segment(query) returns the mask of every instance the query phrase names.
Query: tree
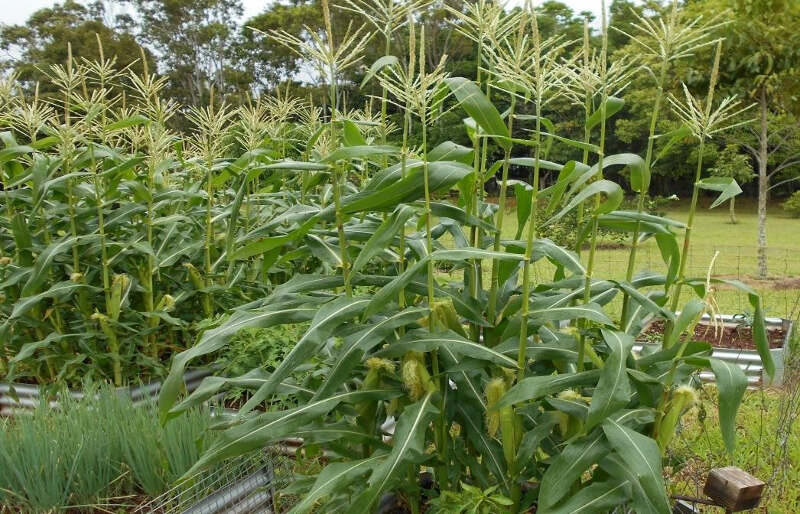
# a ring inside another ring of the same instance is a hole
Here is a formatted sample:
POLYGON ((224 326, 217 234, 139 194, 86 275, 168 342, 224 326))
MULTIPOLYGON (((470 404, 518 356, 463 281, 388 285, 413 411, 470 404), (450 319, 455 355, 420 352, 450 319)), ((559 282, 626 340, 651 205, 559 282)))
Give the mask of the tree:
MULTIPOLYGON (((40 93, 47 94, 55 88, 50 81, 43 80, 51 65, 60 65, 67 61, 68 45, 71 45, 73 59, 99 60, 100 54, 99 41, 106 57, 116 56, 116 64, 119 68, 132 67, 138 73, 142 72, 141 49, 132 34, 109 27, 103 21, 105 10, 100 2, 85 6, 69 0, 35 12, 24 25, 5 26, 0 28, 0 47, 10 57, 2 64, 5 68, 14 70, 25 85, 32 90, 37 83, 41 83, 40 93)), ((146 52, 148 62, 153 58, 146 52)))
POLYGON ((214 93, 224 96, 244 96, 249 86, 247 75, 240 73, 235 50, 235 43, 238 36, 237 21, 243 12, 240 0, 121 0, 133 6, 134 15, 132 21, 137 29, 137 37, 159 55, 159 71, 170 77, 170 95, 185 105, 197 106, 206 103, 213 87, 214 93))
MULTIPOLYGON (((766 221, 768 192, 770 188, 770 180, 778 171, 774 168, 770 169, 770 147, 785 146, 779 142, 785 137, 770 128, 770 121, 775 119, 773 115, 783 111, 782 104, 797 91, 790 86, 796 85, 800 64, 800 3, 795 0, 713 0, 702 4, 701 9, 718 12, 722 8, 731 8, 731 23, 727 26, 725 60, 722 69, 721 84, 727 84, 734 90, 752 97, 757 103, 757 121, 756 144, 748 148, 757 165, 758 183, 758 276, 765 279, 768 271, 766 250, 767 246, 766 221)), ((781 163, 782 169, 786 169, 785 163, 781 163)))
POLYGON ((284 30, 292 34, 304 34, 306 26, 321 32, 323 24, 321 10, 317 2, 294 2, 290 4, 275 2, 262 12, 246 21, 242 27, 237 51, 241 60, 252 75, 252 83, 257 90, 269 90, 284 81, 296 79, 304 68, 302 58, 285 46, 271 41, 264 35, 271 30, 284 30))

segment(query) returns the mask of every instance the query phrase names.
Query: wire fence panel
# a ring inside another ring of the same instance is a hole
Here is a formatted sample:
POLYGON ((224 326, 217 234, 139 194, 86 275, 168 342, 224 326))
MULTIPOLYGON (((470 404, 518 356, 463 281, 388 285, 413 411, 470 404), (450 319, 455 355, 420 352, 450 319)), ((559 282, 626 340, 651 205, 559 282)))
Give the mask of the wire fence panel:
MULTIPOLYGON (((699 242, 690 249, 686 270, 687 278, 737 280, 760 293, 766 316, 793 319, 800 313, 800 252, 794 249, 773 247, 767 248, 768 278, 758 279, 757 248, 753 246, 708 244, 699 242)), ((630 250, 626 245, 608 245, 597 249, 593 276, 619 280, 625 278, 630 250)), ((736 314, 749 312, 753 310, 746 292, 726 284, 712 284, 719 314, 736 314)), ((649 271, 662 273, 665 265, 658 247, 649 241, 640 246, 637 255, 636 272, 649 271)), ((554 267, 541 259, 536 265, 536 279, 544 281, 551 279, 554 267)), ((684 303, 695 293, 684 286, 680 303, 684 303)), ((621 303, 618 298, 609 306, 612 313, 620 313, 621 303)), ((585 262, 588 251, 581 256, 585 262)))
POLYGON ((292 464, 288 458, 265 449, 228 460, 210 470, 202 472, 174 487, 157 498, 139 507, 135 512, 139 514, 151 513, 160 514, 223 514, 275 513, 284 511, 279 503, 278 492, 290 483, 292 464))

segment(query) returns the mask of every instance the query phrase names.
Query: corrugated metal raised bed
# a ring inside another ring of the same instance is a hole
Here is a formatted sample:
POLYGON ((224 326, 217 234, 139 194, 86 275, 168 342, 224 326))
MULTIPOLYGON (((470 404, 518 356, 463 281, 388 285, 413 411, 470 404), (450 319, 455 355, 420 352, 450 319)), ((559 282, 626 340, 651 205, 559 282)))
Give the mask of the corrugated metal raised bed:
MULTIPOLYGON (((33 384, 0 382, 0 416, 11 416, 35 409, 40 405, 43 387, 33 384)), ((129 395, 135 405, 155 400, 159 394, 162 384, 161 380, 140 386, 116 388, 120 395, 129 395)), ((205 369, 197 369, 187 372, 183 378, 188 393, 197 388, 203 379, 211 374, 213 370, 205 369)), ((84 398, 84 392, 80 390, 72 390, 69 394, 75 398, 84 398)), ((52 407, 57 407, 58 403, 51 399, 48 403, 52 407)))
MULTIPOLYGON (((781 341, 778 347, 771 347, 770 352, 775 365, 775 377, 771 382, 766 375, 761 357, 755 349, 743 348, 729 348, 719 347, 712 344, 713 348, 712 357, 736 364, 745 372, 750 386, 754 387, 760 385, 779 385, 783 382, 785 363, 787 359, 792 335, 793 325, 792 321, 780 318, 765 318, 767 332, 776 332, 782 334, 781 341)), ((733 315, 716 315, 716 323, 720 329, 737 330, 744 325, 741 317, 733 315)), ((641 335, 634 347, 634 352, 639 353, 646 347, 656 349, 660 347, 660 343, 651 343, 641 340, 645 337, 641 335)), ((699 326, 707 326, 709 330, 714 331, 710 316, 706 314, 700 321, 699 326)), ((714 382, 714 374, 707 371, 700 374, 701 381, 714 382)), ((650 322, 641 333, 646 334, 654 322, 650 322)))

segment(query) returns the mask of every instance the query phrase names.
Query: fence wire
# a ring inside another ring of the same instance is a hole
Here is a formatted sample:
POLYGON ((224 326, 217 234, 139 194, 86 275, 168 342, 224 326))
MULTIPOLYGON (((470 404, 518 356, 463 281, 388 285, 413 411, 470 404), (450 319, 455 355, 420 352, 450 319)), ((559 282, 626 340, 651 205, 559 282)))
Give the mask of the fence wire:
POLYGON ((291 463, 288 458, 265 449, 225 461, 221 465, 200 473, 178 485, 134 511, 138 514, 152 513, 157 514, 223 514, 276 513, 283 511, 278 492, 289 484, 291 473, 291 463))
MULTIPOLYGON (((705 279, 710 272, 711 278, 740 281, 760 293, 766 316, 790 319, 795 319, 800 312, 800 251, 788 248, 770 247, 766 251, 768 271, 767 279, 758 279, 758 252, 756 247, 741 245, 698 244, 690 249, 686 271, 686 277, 705 279)), ((598 278, 624 279, 628 262, 629 248, 602 247, 596 252, 594 276, 598 278)), ((719 312, 725 314, 747 313, 753 310, 747 293, 730 285, 714 284, 714 296, 719 306, 719 312)), ((636 272, 646 271, 663 272, 665 265, 658 247, 650 241, 638 247, 636 272)), ((541 261, 538 270, 542 279, 548 279, 552 266, 541 261)), ((684 286, 682 294, 682 303, 688 300, 694 293, 684 286)), ((621 304, 612 304, 610 309, 621 308, 621 304)))

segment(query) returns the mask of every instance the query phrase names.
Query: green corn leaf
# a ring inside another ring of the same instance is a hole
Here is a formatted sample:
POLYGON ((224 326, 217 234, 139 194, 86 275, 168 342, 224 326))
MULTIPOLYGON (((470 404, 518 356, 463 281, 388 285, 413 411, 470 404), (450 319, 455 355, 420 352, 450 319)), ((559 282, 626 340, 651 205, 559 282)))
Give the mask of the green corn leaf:
POLYGON ((436 250, 430 256, 422 258, 375 293, 369 306, 365 311, 365 317, 376 313, 385 305, 397 296, 401 290, 410 284, 422 271, 427 266, 428 260, 457 262, 472 259, 523 260, 524 256, 474 248, 463 248, 452 250, 436 250))
POLYGON ((72 249, 74 245, 84 244, 97 241, 100 237, 97 235, 74 237, 68 236, 47 246, 35 260, 32 272, 22 289, 21 295, 26 296, 30 296, 36 293, 48 277, 55 258, 67 251, 72 249))
POLYGON ((576 319, 584 319, 607 325, 613 325, 613 323, 598 304, 591 302, 583 305, 579 305, 563 307, 554 307, 541 309, 531 310, 529 314, 530 322, 540 324, 545 321, 552 321, 576 319))
POLYGON ((140 114, 136 114, 106 125, 104 129, 105 132, 114 132, 135 126, 146 125, 151 121, 148 118, 140 114))
POLYGON ((414 214, 414 210, 408 206, 400 205, 395 210, 387 219, 383 221, 373 235, 362 248, 352 265, 351 272, 356 273, 372 258, 388 247, 398 233, 399 234, 404 228, 406 223, 414 214))
POLYGON ((295 371, 296 367, 308 360, 318 351, 320 347, 339 325, 361 314, 370 300, 363 298, 340 297, 321 307, 312 319, 309 327, 303 336, 286 356, 265 384, 245 403, 240 412, 243 414, 248 412, 272 395, 279 383, 295 371))
POLYGON ((693 297, 686 304, 678 316, 672 330, 669 335, 669 338, 664 341, 664 347, 669 348, 675 345, 678 341, 680 337, 699 317, 705 308, 705 302, 693 297))
POLYGON ((345 146, 351 147, 362 146, 367 146, 368 144, 361 133, 361 131, 357 125, 350 120, 343 119, 345 120, 340 120, 343 126, 342 136, 345 146))
MULTIPOLYGON (((614 166, 625 166, 632 169, 639 168, 644 168, 644 160, 638 155, 630 153, 623 153, 604 156, 602 163, 602 169, 604 170, 609 167, 614 166)), ((575 178, 570 194, 575 194, 580 188, 601 171, 600 168, 600 161, 575 178)), ((632 171, 632 173, 640 173, 641 171, 636 172, 632 171)))
POLYGON ((321 507, 316 503, 329 494, 338 492, 349 486, 355 481, 363 477, 385 458, 385 454, 379 453, 368 458, 328 464, 319 474, 310 491, 304 494, 301 501, 290 510, 289 514, 301 514, 309 512, 316 506, 321 507))
POLYGON ((37 350, 49 347, 53 343, 62 341, 69 338, 83 337, 83 334, 60 334, 54 331, 42 340, 23 344, 17 354, 8 361, 11 362, 21 362, 31 357, 37 350))
POLYGON ((188 363, 192 360, 220 349, 241 329, 254 327, 265 328, 281 324, 298 323, 310 320, 318 310, 317 306, 297 305, 296 301, 283 304, 274 304, 262 310, 253 312, 241 311, 234 314, 222 325, 203 334, 194 346, 176 355, 173 359, 169 374, 165 380, 159 395, 159 407, 162 421, 166 421, 169 411, 175 403, 183 385, 183 377, 188 363))
POLYGON ((457 144, 451 141, 446 141, 431 149, 427 154, 428 161, 455 161, 470 165, 472 161, 474 152, 472 148, 457 144))
POLYGON ((385 460, 375 467, 368 481, 366 490, 357 497, 351 509, 352 512, 370 512, 374 504, 382 495, 396 480, 405 475, 408 469, 417 464, 424 458, 426 435, 430 422, 439 411, 433 404, 433 393, 429 392, 417 403, 405 407, 398 420, 393 439, 393 448, 385 460))
POLYGON ((613 413, 626 406, 631 398, 631 391, 626 362, 634 343, 633 337, 622 332, 602 329, 603 339, 611 350, 610 355, 606 358, 599 381, 592 397, 586 422, 586 429, 588 430, 596 426, 613 413))
MULTIPOLYGON (((669 310, 658 304, 648 296, 644 294, 628 282, 622 281, 611 281, 620 289, 630 296, 641 308, 640 310, 656 315, 668 320, 674 320, 674 314, 669 310)), ((635 314, 631 313, 631 317, 627 320, 622 320, 624 332, 631 326, 635 314)))
POLYGON ((496 139, 497 143, 504 149, 509 149, 511 145, 508 129, 500 114, 478 85, 464 77, 452 77, 445 80, 445 84, 450 88, 460 105, 466 112, 481 128, 483 132, 496 139))
MULTIPOLYGON (((448 218, 458 222, 464 225, 481 227, 485 232, 495 233, 499 230, 493 225, 477 217, 468 214, 462 209, 449 203, 437 202, 432 201, 430 204, 431 211, 433 215, 442 218, 448 218)), ((414 207, 424 208, 424 202, 413 202, 414 207)))
POLYGON ((36 151, 33 147, 26 145, 19 145, 15 146, 7 147, 0 151, 0 165, 3 165, 11 160, 15 159, 19 156, 35 152, 36 151))
POLYGON ((730 363, 717 359, 709 359, 710 367, 715 375, 719 401, 719 413, 720 426, 727 451, 732 455, 735 448, 736 426, 736 414, 748 384, 746 376, 740 367, 734 363, 730 363))
POLYGON ((345 338, 340 351, 335 362, 331 367, 326 376, 324 381, 314 394, 314 399, 322 398, 336 391, 344 382, 350 378, 352 370, 361 364, 365 355, 375 347, 383 343, 396 329, 416 322, 427 314, 428 308, 408 308, 393 314, 367 328, 345 338))
POLYGON ((719 413, 720 427, 727 450, 732 455, 735 448, 736 426, 736 414, 748 384, 746 376, 740 367, 734 363, 730 363, 717 359, 708 359, 711 368, 716 378, 719 401, 719 413))
POLYGON ((606 196, 593 211, 593 215, 598 216, 612 211, 618 207, 622 201, 624 194, 622 188, 616 183, 606 180, 599 180, 591 184, 574 196, 564 208, 544 223, 546 225, 553 223, 588 199, 596 195, 604 195, 606 196))
MULTIPOLYGON (((716 284, 723 284, 731 286, 744 292, 748 295, 748 300, 751 306, 754 310, 753 323, 751 329, 752 334, 755 344, 763 365, 769 377, 774 377, 775 367, 770 350, 767 336, 765 319, 761 296, 749 286, 738 280, 718 279, 712 278, 710 282, 716 284)), ((691 279, 686 282, 691 286, 700 297, 705 298, 706 294, 706 279, 691 279)))
POLYGON ((665 156, 674 145, 692 136, 692 130, 686 125, 684 124, 676 129, 666 133, 653 137, 658 138, 668 138, 666 143, 662 146, 660 148, 657 154, 651 163, 651 167, 655 165, 659 160, 665 156))
MULTIPOLYGON (((637 364, 640 369, 646 370, 651 366, 661 363, 670 361, 674 359, 680 349, 678 345, 642 356, 637 360, 637 364)), ((703 355, 711 353, 712 349, 710 344, 702 342, 689 341, 683 353, 684 357, 703 355)))
POLYGON ((673 227, 682 229, 687 227, 685 223, 667 218, 646 213, 642 213, 634 211, 613 211, 600 217, 603 219, 621 219, 633 221, 638 221, 656 225, 660 225, 666 227, 673 227))
POLYGON ((238 225, 238 220, 242 203, 246 192, 248 184, 247 180, 243 178, 233 202, 231 205, 231 213, 228 219, 228 225, 226 239, 226 254, 229 262, 233 262, 234 246, 238 225))
POLYGON ((63 281, 50 286, 47 290, 35 295, 21 298, 13 305, 11 314, 7 320, 13 320, 22 316, 44 299, 51 298, 58 298, 62 300, 71 295, 76 291, 82 289, 87 289, 93 291, 98 291, 98 288, 70 281, 63 281))
MULTIPOLYGON (((577 362, 577 341, 573 341, 571 344, 556 342, 546 342, 530 344, 526 347, 526 357, 539 360, 561 360, 569 362, 577 362)), ((512 357, 516 357, 518 352, 518 337, 513 337, 495 347, 497 351, 503 353, 512 357)))
POLYGON ((211 446, 184 476, 184 478, 191 477, 199 471, 213 464, 263 447, 267 444, 288 436, 304 425, 325 415, 342 403, 352 403, 367 402, 390 399, 400 395, 402 391, 389 389, 346 392, 321 400, 307 402, 301 406, 281 411, 273 411, 260 414, 222 432, 211 446))
POLYGON ((730 177, 707 177, 697 182, 695 185, 701 189, 719 192, 719 195, 710 206, 712 209, 743 192, 741 188, 734 178, 730 177))
POLYGON ((401 290, 411 283, 411 281, 419 275, 427 266, 428 261, 431 257, 426 257, 409 266, 404 272, 391 280, 374 294, 370 303, 364 312, 365 318, 377 313, 383 306, 397 298, 401 290))
MULTIPOLYGON (((559 246, 549 239, 544 238, 535 240, 533 244, 532 261, 537 261, 544 257, 551 261, 554 265, 563 267, 578 275, 585 275, 585 270, 577 255, 572 251, 559 246)), ((508 249, 512 249, 516 252, 521 253, 526 249, 527 242, 519 240, 501 242, 508 249)))
POLYGON ((510 254, 502 252, 498 252, 476 248, 461 248, 450 250, 436 250, 431 254, 431 258, 435 261, 442 261, 455 262, 473 259, 491 259, 513 261, 520 261, 524 260, 524 256, 517 254, 510 254))
MULTIPOLYGON (((399 203, 410 203, 424 198, 424 191, 423 170, 421 165, 407 171, 406 177, 390 183, 385 182, 378 186, 365 188, 365 190, 342 199, 341 206, 342 211, 349 214, 365 211, 384 210, 394 209, 399 203)), ((453 161, 436 161, 428 163, 429 181, 429 190, 433 192, 444 189, 448 189, 470 174, 474 173, 472 167, 453 161)), ((325 213, 328 217, 334 213, 333 209, 329 208, 325 213)))
MULTIPOLYGON (((507 467, 501 446, 498 442, 487 434, 484 426, 485 406, 478 408, 467 400, 462 398, 459 392, 456 407, 459 414, 459 419, 466 433, 466 437, 476 450, 485 464, 498 481, 502 483, 503 487, 508 491, 508 476, 506 471, 507 467)), ((460 388, 461 382, 456 381, 460 388)), ((478 392, 478 397, 483 393, 478 392)))
POLYGON ((519 368, 515 360, 492 348, 465 338, 451 331, 431 334, 426 331, 410 333, 398 342, 392 344, 387 348, 374 354, 379 357, 399 357, 410 351, 416 351, 425 353, 437 350, 442 347, 447 347, 457 355, 490 362, 509 368, 519 368))
POLYGON ((533 429, 525 432, 519 444, 517 452, 514 461, 514 474, 519 474, 524 472, 525 467, 533 461, 535 453, 541 444, 543 440, 551 435, 553 428, 557 425, 556 420, 549 419, 540 423, 533 429))
POLYGON ((306 221, 299 227, 288 234, 281 236, 268 237, 245 245, 236 250, 230 258, 232 260, 244 260, 259 255, 263 254, 297 240, 306 235, 314 226, 317 222, 317 219, 312 217, 306 221))
POLYGON ((388 450, 390 447, 383 442, 379 437, 374 434, 364 432, 360 427, 344 422, 332 422, 321 425, 313 425, 297 430, 292 437, 302 438, 305 443, 310 443, 315 444, 343 440, 349 443, 365 443, 382 450, 388 450))
POLYGON ((653 512, 661 514, 669 514, 671 510, 664 483, 660 451, 656 441, 620 424, 611 418, 605 420, 602 426, 608 440, 628 470, 635 479, 631 481, 639 484, 645 493, 650 507, 645 510, 636 509, 636 513, 653 512))
POLYGON ((322 261, 327 263, 335 268, 339 268, 343 265, 340 253, 338 248, 327 242, 317 235, 312 234, 308 234, 305 240, 312 254, 322 261))
POLYGON ((592 144, 563 137, 555 134, 542 131, 540 134, 546 138, 551 138, 564 144, 569 146, 583 150, 586 150, 595 154, 600 154, 601 150, 599 146, 592 144))
POLYGON ((400 153, 400 148, 390 145, 359 145, 357 146, 351 146, 341 147, 325 157, 323 162, 331 163, 342 160, 365 159, 373 157, 397 155, 400 153))
POLYGON ((313 291, 327 290, 331 290, 344 285, 344 281, 341 275, 315 275, 296 274, 288 281, 276 287, 272 295, 268 299, 279 298, 284 295, 289 295, 295 293, 301 293, 313 291))
MULTIPOLYGON (((170 409, 170 414, 177 414, 199 406, 225 389, 232 387, 250 390, 256 390, 269 379, 270 374, 259 367, 237 377, 209 376, 204 378, 196 389, 189 395, 170 409)), ((279 386, 278 392, 282 394, 298 394, 310 398, 314 391, 284 380, 279 386)))
MULTIPOLYGON (((509 164, 518 166, 522 166, 532 168, 536 166, 537 161, 535 158, 527 157, 517 157, 509 159, 509 164)), ((566 165, 562 165, 554 162, 542 159, 538 159, 538 164, 540 169, 556 171, 562 171, 566 165)))
POLYGON ((576 274, 581 275, 585 275, 585 269, 576 253, 556 244, 547 238, 534 240, 533 251, 533 260, 537 261, 542 255, 555 264, 562 266, 576 274))
POLYGON ((655 239, 661 255, 664 262, 667 266, 667 271, 664 284, 667 290, 675 281, 678 274, 680 262, 680 250, 676 236, 673 234, 656 234, 655 239))
POLYGON ((526 378, 519 382, 506 393, 496 404, 495 409, 541 398, 564 390, 568 388, 586 385, 595 384, 600 377, 600 370, 591 370, 578 373, 567 373, 558 375, 538 376, 526 378))
POLYGON ((736 440, 736 419, 737 413, 748 384, 747 377, 739 365, 713 358, 701 357, 693 357, 685 359, 687 363, 709 368, 715 374, 718 397, 718 412, 721 432, 726 449, 731 456, 734 452, 736 440))
POLYGON ((602 431, 597 429, 590 434, 582 437, 570 443, 555 457, 542 478, 538 500, 538 510, 544 513, 547 512, 569 492, 573 484, 593 465, 598 462, 609 453, 611 449, 602 431))
POLYGON ((541 510, 542 514, 581 514, 604 513, 612 511, 616 507, 625 503, 630 496, 630 483, 626 480, 619 480, 612 479, 602 482, 593 482, 587 486, 585 485, 575 494, 566 501, 551 510, 541 510))
POLYGON ((562 199, 569 185, 575 180, 590 169, 589 166, 573 161, 568 161, 559 172, 559 175, 555 184, 541 191, 540 195, 549 197, 547 208, 545 210, 545 215, 552 215, 557 207, 561 204, 562 199))
POLYGON ((620 98, 612 96, 609 96, 606 101, 605 106, 605 118, 602 117, 604 111, 598 106, 593 113, 589 117, 586 121, 585 126, 586 129, 590 130, 596 126, 601 122, 610 118, 622 109, 624 105, 624 100, 620 98))
POLYGON ((508 185, 513 187, 515 197, 517 201, 517 207, 516 211, 517 221, 517 231, 515 235, 515 239, 520 239, 531 212, 532 206, 531 202, 533 194, 532 186, 522 181, 512 180, 508 180, 508 185))
POLYGON ((396 56, 390 55, 385 55, 376 60, 370 67, 367 73, 361 83, 359 88, 363 88, 374 76, 377 73, 386 67, 391 67, 399 65, 399 60, 396 56))

